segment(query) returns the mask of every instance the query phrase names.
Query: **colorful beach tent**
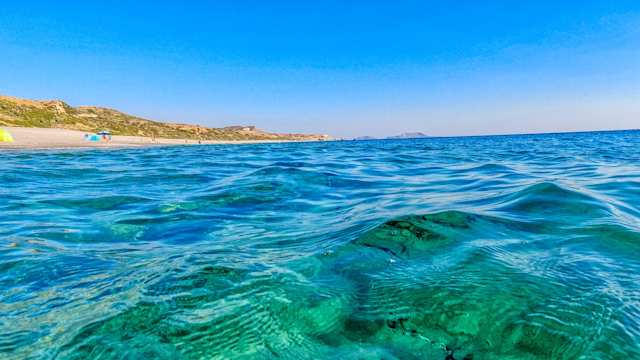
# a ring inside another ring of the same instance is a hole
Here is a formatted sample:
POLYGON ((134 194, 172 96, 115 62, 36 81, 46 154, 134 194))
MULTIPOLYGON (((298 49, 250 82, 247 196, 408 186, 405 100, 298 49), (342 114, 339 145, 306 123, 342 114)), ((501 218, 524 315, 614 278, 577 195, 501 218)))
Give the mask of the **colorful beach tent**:
POLYGON ((14 140, 11 134, 7 131, 3 129, 0 129, 0 142, 7 142, 11 143, 15 141, 14 140))
POLYGON ((94 134, 90 136, 89 136, 88 140, 94 142, 99 142, 101 139, 99 135, 95 134, 94 134))

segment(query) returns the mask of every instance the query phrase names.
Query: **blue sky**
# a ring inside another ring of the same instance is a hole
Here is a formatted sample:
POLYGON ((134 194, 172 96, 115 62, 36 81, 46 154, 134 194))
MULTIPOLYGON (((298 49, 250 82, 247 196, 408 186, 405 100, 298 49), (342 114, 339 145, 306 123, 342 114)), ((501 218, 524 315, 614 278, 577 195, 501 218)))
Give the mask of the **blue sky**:
POLYGON ((271 131, 328 133, 336 136, 387 135, 418 130, 433 135, 461 135, 640 128, 640 1, 341 1, 290 1, 114 1, 12 1, 2 5, 0 13, 0 94, 39 99, 61 98, 73 105, 99 105, 154 119, 218 126, 250 123, 271 131))

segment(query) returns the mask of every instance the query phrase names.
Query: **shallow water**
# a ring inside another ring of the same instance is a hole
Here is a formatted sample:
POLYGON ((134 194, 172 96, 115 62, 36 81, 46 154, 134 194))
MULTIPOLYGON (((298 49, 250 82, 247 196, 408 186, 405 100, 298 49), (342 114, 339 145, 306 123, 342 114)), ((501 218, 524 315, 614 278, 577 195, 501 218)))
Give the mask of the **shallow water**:
POLYGON ((306 359, 640 359, 640 132, 596 133, 384 141, 185 147, 115 150, 2 152, 0 159, 0 358, 15 359, 306 359))

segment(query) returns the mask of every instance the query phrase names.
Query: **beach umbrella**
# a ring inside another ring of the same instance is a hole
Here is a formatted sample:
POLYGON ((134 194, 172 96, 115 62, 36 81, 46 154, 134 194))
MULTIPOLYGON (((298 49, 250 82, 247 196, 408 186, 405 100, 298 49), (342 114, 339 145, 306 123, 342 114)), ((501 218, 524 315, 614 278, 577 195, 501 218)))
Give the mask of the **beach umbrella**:
POLYGON ((11 143, 15 141, 14 140, 11 134, 7 131, 3 129, 0 129, 0 142, 7 142, 11 143))
POLYGON ((111 140, 111 133, 108 131, 104 130, 97 133, 97 134, 101 136, 106 139, 111 140))

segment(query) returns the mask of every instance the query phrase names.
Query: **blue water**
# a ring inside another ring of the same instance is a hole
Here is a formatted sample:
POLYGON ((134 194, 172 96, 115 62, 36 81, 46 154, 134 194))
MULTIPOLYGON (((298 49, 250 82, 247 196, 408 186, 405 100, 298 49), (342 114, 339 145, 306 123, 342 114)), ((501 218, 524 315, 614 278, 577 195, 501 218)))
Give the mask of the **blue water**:
POLYGON ((245 145, 223 145, 105 150, 5 151, 0 156, 0 358, 13 359, 476 359, 640 359, 640 132, 589 133, 407 140, 245 145))

